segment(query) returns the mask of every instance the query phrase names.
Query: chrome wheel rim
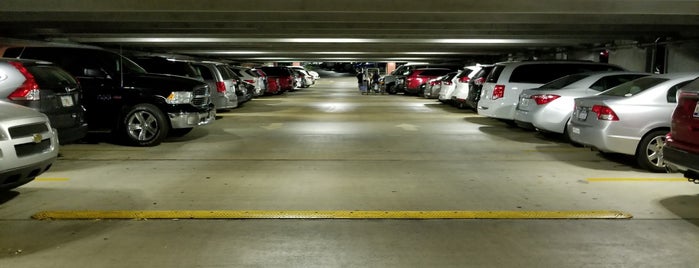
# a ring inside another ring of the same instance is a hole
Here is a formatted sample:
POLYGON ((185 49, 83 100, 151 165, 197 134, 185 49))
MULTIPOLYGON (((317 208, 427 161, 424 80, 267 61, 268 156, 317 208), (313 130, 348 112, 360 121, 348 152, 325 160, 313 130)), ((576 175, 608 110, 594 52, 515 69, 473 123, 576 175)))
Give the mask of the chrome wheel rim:
POLYGON ((650 141, 646 147, 646 156, 649 162, 654 166, 659 167, 663 167, 665 166, 663 158, 663 151, 662 151, 665 141, 665 136, 656 136, 650 141))
POLYGON ((153 139, 157 135, 159 128, 158 123, 154 115, 148 112, 144 111, 139 111, 134 113, 128 118, 127 123, 127 128, 129 136, 139 141, 147 141, 153 139))

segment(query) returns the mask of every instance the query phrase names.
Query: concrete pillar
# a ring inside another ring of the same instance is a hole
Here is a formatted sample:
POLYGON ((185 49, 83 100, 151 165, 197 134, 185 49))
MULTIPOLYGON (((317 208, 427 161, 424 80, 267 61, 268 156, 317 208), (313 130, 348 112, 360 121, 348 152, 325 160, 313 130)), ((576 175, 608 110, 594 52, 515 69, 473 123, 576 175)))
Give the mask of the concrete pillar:
POLYGON ((395 70, 396 68, 396 63, 394 62, 388 62, 386 66, 386 74, 388 74, 395 70))

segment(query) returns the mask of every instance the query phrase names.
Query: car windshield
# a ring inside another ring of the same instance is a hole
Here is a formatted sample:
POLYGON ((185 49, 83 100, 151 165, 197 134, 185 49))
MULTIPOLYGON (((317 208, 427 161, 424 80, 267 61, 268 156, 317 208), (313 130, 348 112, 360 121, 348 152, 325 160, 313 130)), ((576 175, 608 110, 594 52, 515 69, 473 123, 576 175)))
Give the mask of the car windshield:
POLYGON ((629 97, 633 96, 648 89, 653 87, 661 83, 670 80, 665 78, 644 77, 619 85, 601 93, 600 95, 629 97))
POLYGON ((541 89, 554 90, 561 89, 571 84, 576 82, 589 76, 588 74, 576 74, 572 75, 569 75, 555 80, 541 86, 538 88, 541 89))

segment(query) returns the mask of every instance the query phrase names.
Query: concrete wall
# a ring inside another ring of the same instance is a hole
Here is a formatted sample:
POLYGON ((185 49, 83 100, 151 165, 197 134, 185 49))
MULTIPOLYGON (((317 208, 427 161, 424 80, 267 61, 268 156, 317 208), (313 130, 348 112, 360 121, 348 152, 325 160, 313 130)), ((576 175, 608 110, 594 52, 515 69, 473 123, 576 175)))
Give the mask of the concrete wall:
POLYGON ((609 63, 621 66, 631 71, 646 72, 646 48, 629 47, 627 48, 620 48, 609 51, 609 63))
POLYGON ((668 46, 668 73, 681 72, 699 72, 699 42, 695 42, 691 43, 684 43, 672 44, 668 46))

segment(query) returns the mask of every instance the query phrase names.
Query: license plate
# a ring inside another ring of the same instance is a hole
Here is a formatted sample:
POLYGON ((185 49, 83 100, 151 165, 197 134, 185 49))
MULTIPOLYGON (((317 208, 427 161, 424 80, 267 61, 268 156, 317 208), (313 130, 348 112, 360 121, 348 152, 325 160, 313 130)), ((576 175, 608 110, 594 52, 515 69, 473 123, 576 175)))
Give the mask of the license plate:
POLYGON ((699 103, 698 101, 695 107, 694 114, 693 112, 693 117, 699 117, 699 103))
POLYGON ((578 111, 577 118, 582 121, 586 120, 586 119, 588 115, 588 111, 585 109, 581 109, 578 111))
POLYGON ((581 133, 580 129, 576 127, 572 127, 572 132, 575 134, 579 134, 581 133))
POLYGON ((70 107, 74 105, 74 104, 72 96, 60 96, 61 103, 63 107, 70 107))

